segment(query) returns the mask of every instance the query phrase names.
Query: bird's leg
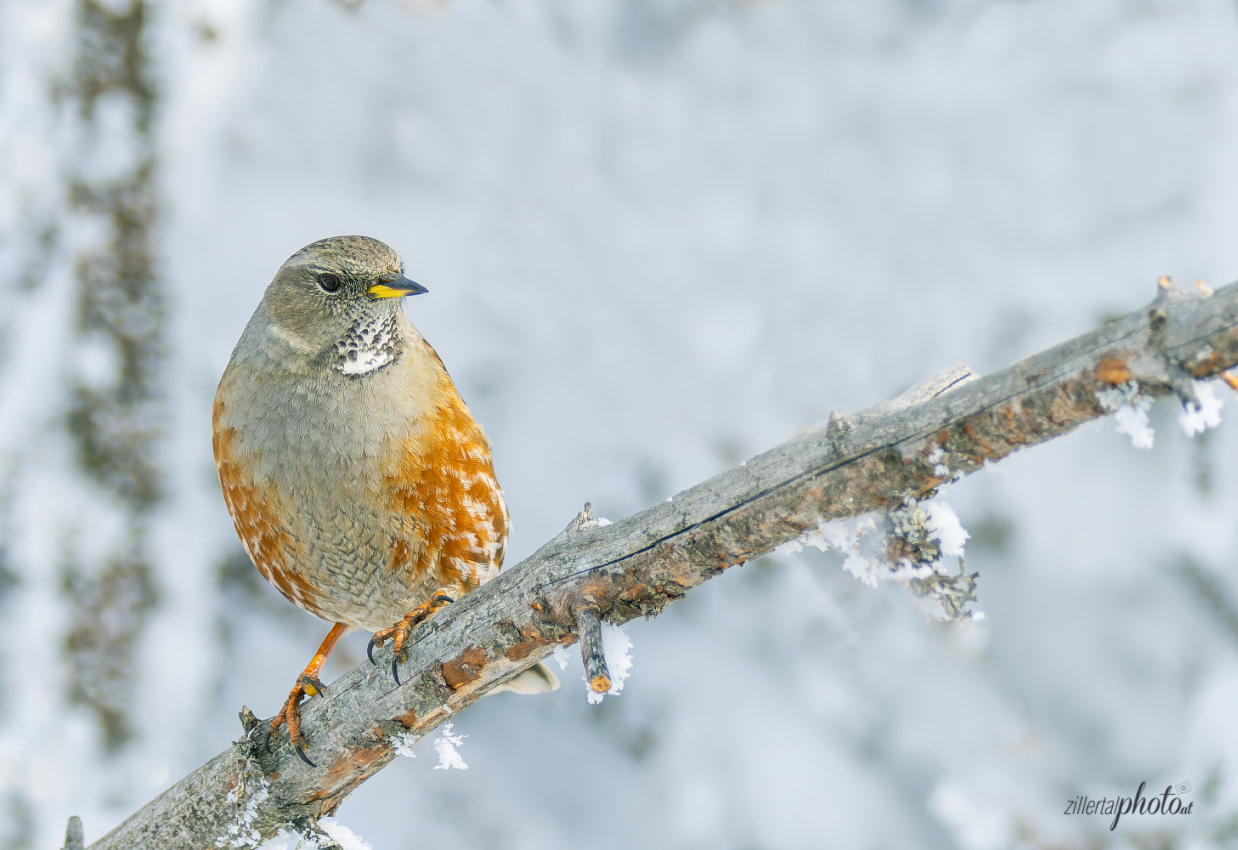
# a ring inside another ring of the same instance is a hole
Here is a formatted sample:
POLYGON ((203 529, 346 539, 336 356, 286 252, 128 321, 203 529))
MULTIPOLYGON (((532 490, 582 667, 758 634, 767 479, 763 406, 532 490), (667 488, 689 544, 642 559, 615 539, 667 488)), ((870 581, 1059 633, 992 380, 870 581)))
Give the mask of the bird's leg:
POLYGON ((428 619, 439 610, 454 601, 447 588, 438 588, 429 599, 411 611, 397 624, 374 634, 367 651, 373 663, 372 647, 382 647, 387 640, 393 640, 392 672, 398 686, 400 684, 397 666, 406 659, 405 645, 410 631, 417 625, 428 619))
POLYGON ((304 754, 304 740, 300 732, 300 719, 299 704, 303 696, 315 696, 326 692, 318 677, 330 653, 346 629, 345 623, 336 623, 324 639, 314 656, 297 681, 280 712, 271 721, 268 731, 268 736, 274 735, 282 724, 287 723, 291 740, 300 758, 311 766, 317 766, 304 754))

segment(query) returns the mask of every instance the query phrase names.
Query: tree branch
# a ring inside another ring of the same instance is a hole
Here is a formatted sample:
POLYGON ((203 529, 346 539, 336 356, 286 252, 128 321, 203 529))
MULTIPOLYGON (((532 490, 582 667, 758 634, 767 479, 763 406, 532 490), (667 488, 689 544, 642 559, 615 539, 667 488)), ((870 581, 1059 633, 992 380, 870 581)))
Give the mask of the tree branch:
POLYGON ((90 848, 94 850, 136 848, 214 848, 217 837, 254 833, 267 837, 286 824, 303 827, 336 810, 350 792, 393 759, 395 736, 424 736, 447 718, 562 645, 573 643, 595 614, 617 625, 639 616, 652 617, 696 585, 799 536, 822 520, 849 517, 926 498, 943 484, 1111 412, 1097 395, 1120 386, 1152 397, 1172 393, 1193 400, 1192 380, 1215 376, 1238 363, 1238 283, 1201 298, 1188 297, 1163 280, 1156 300, 1147 307, 980 380, 957 370, 931 380, 899 398, 848 417, 840 416, 654 507, 604 528, 582 513, 565 531, 522 562, 441 612, 419 630, 397 688, 386 664, 361 664, 331 685, 326 696, 309 700, 302 712, 317 769, 298 760, 284 735, 271 743, 271 753, 260 746, 261 726, 246 722, 246 737, 169 789, 90 848))

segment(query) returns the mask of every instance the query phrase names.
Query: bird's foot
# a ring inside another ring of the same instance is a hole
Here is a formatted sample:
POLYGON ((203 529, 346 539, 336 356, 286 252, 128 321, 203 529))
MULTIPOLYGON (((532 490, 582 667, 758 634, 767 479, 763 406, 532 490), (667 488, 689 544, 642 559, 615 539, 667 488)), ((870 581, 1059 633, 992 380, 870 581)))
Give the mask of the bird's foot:
POLYGON ((407 659, 406 646, 409 633, 415 627, 455 600, 440 589, 428 600, 410 612, 397 624, 374 634, 367 649, 369 660, 374 663, 372 651, 374 647, 381 647, 389 640, 393 640, 392 653, 392 673, 397 685, 401 685, 397 667, 407 659))
POLYGON ((305 742, 300 732, 300 719, 299 705, 303 696, 316 696, 325 694, 326 689, 318 677, 328 656, 346 629, 345 624, 336 623, 324 639, 314 657, 302 673, 280 712, 272 720, 267 731, 267 746, 269 750, 270 737, 277 733, 280 726, 286 723, 289 729, 290 738, 299 757, 311 767, 317 767, 304 753, 305 742))
POLYGON ((298 756, 311 767, 317 767, 305 754, 305 741, 300 731, 301 722, 299 705, 303 696, 317 696, 325 693, 325 687, 315 676, 305 673, 298 679, 297 683, 291 691, 281 710, 272 720, 268 728, 268 748, 270 738, 276 734, 280 726, 287 724, 291 741, 298 756))

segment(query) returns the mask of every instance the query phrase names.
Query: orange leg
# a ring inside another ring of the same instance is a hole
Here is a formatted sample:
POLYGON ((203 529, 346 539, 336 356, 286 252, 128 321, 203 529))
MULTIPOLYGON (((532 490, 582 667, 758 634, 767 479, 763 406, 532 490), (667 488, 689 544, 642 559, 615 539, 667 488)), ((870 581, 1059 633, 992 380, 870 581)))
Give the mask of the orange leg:
POLYGON ((396 682, 399 686, 398 665, 406 659, 405 647, 409 633, 417 625, 428 619, 439 610, 454 601, 446 588, 438 588, 426 602, 418 606, 394 626, 375 633, 367 651, 373 664, 372 652, 373 646, 382 647, 387 640, 394 639, 393 646, 392 672, 396 682))
POLYGON ((313 658, 302 673, 280 712, 272 720, 269 727, 268 735, 274 735, 281 724, 287 722, 291 740, 300 757, 312 766, 317 766, 304 755, 304 740, 300 732, 300 722, 299 703, 304 695, 314 696, 326 692, 318 677, 329 655, 346 629, 344 624, 336 623, 324 639, 313 658))
POLYGON ((1235 376, 1231 371, 1221 372, 1219 377, 1232 389, 1236 392, 1238 392, 1238 376, 1235 376))

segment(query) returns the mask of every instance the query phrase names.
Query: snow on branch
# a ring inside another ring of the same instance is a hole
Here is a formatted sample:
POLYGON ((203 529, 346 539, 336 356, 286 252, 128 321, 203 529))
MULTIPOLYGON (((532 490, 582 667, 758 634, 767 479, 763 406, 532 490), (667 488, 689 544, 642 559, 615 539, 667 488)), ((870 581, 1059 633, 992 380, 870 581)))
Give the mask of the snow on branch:
POLYGON ((271 753, 260 746, 261 725, 245 717, 246 736, 154 800, 101 840, 91 850, 210 848, 238 822, 268 838, 283 828, 308 830, 336 810, 351 791, 395 758, 399 744, 425 735, 472 702, 560 647, 578 641, 582 621, 592 632, 591 612, 613 625, 656 614, 697 585, 829 522, 883 509, 906 509, 935 494, 937 488, 1014 452, 1061 435, 1137 400, 1175 393, 1194 417, 1207 417, 1213 403, 1196 393, 1194 380, 1215 377, 1238 363, 1238 283, 1201 297, 1188 296, 1164 281, 1152 305, 982 379, 958 368, 928 381, 899 398, 850 416, 832 415, 828 422, 632 517, 605 526, 583 512, 563 533, 480 589, 447 607, 418 631, 397 687, 385 664, 357 666, 303 706, 304 729, 315 754, 316 769, 298 760, 284 735, 273 741, 271 753))

